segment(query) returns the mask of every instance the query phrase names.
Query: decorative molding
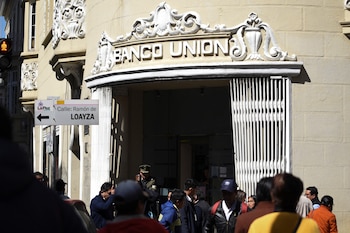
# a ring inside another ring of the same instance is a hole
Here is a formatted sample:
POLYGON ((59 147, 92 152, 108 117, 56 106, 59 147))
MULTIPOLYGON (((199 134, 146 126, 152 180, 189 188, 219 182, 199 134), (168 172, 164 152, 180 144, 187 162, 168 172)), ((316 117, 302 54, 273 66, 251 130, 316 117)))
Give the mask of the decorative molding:
POLYGON ((345 0, 344 3, 344 5, 345 9, 350 10, 350 0, 345 0))
POLYGON ((85 31, 84 24, 86 12, 85 11, 85 0, 55 0, 55 6, 54 8, 52 32, 53 36, 52 42, 53 48, 56 48, 61 39, 65 40, 68 39, 75 39, 79 38, 81 39, 85 37, 85 31))
POLYGON ((271 28, 268 24, 263 22, 256 13, 251 13, 244 22, 236 26, 229 28, 222 24, 216 25, 212 28, 208 25, 201 23, 200 15, 192 11, 182 14, 178 14, 177 10, 172 9, 166 2, 161 2, 154 11, 150 13, 150 17, 146 18, 140 18, 134 21, 132 31, 124 36, 119 36, 114 40, 108 37, 106 32, 103 33, 99 42, 97 59, 92 70, 92 74, 96 74, 103 72, 111 71, 114 65, 113 48, 119 44, 133 41, 136 45, 135 41, 149 39, 172 37, 193 34, 200 32, 204 34, 227 32, 230 37, 228 40, 234 45, 230 49, 230 56, 233 61, 243 61, 247 60, 258 61, 297 61, 296 55, 289 56, 287 52, 281 50, 276 41, 271 28), (263 55, 259 52, 263 43, 263 55))
POLYGON ((32 91, 37 90, 37 86, 38 68, 38 63, 36 62, 32 62, 34 63, 23 63, 21 67, 21 91, 32 91))

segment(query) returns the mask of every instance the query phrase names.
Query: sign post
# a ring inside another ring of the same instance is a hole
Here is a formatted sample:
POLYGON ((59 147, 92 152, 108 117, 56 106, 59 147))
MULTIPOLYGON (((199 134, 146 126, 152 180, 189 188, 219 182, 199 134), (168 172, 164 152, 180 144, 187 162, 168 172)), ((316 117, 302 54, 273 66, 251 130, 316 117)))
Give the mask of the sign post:
POLYGON ((99 125, 99 100, 84 100, 72 99, 70 100, 35 100, 35 125, 99 125))

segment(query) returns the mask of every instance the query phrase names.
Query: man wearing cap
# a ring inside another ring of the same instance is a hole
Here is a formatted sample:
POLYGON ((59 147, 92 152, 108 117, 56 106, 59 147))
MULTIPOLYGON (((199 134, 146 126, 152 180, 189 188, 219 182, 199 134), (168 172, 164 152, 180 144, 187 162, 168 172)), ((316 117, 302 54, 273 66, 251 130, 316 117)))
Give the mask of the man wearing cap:
POLYGON ((149 197, 148 201, 146 203, 145 211, 145 215, 149 217, 154 219, 158 219, 159 212, 158 203, 159 194, 157 192, 156 181, 154 177, 150 175, 150 170, 151 166, 147 164, 143 164, 139 166, 139 172, 136 176, 136 181, 138 181, 142 188, 142 189, 148 193, 149 197))
POLYGON ((237 190, 237 186, 236 182, 232 179, 226 179, 221 183, 221 188, 223 199, 215 203, 210 209, 210 213, 208 216, 207 222, 205 228, 205 233, 213 233, 215 227, 217 233, 230 233, 234 232, 235 225, 236 219, 240 212, 241 203, 236 198, 237 190))
POLYGON ((148 198, 148 194, 144 191, 142 189, 138 183, 132 180, 127 180, 119 183, 115 191, 115 206, 117 211, 117 215, 115 219, 111 222, 107 224, 104 228, 100 229, 99 233, 122 232, 126 233, 135 232, 151 233, 155 232, 160 233, 168 233, 163 226, 159 224, 156 220, 148 218, 143 214, 144 212, 145 204, 148 198))

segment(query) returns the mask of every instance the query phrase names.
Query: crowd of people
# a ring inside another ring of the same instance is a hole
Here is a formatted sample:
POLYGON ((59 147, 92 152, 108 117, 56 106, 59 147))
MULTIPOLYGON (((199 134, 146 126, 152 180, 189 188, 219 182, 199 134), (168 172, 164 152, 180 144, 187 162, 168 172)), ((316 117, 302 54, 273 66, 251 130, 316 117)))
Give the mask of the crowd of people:
POLYGON ((164 203, 159 203, 159 194, 157 190, 155 178, 150 175, 150 165, 140 165, 138 173, 135 180, 127 180, 119 182, 115 188, 109 181, 102 184, 98 195, 93 198, 90 204, 91 224, 89 224, 90 216, 87 212, 84 204, 74 209, 71 205, 67 204, 70 199, 65 193, 66 182, 61 179, 56 180, 54 189, 48 189, 48 178, 39 172, 32 173, 29 158, 12 140, 10 119, 4 110, 0 108, 0 116, 4 123, 0 127, 0 172, 5 190, 0 192, 1 220, 7 223, 2 227, 3 232, 38 232, 111 233, 115 232, 134 233, 142 232, 177 233, 276 233, 284 232, 299 233, 337 233, 336 216, 332 213, 334 201, 332 196, 324 195, 319 201, 317 188, 313 185, 304 189, 301 179, 289 173, 281 173, 271 177, 263 177, 257 184, 255 194, 249 196, 246 204, 246 193, 238 187, 234 179, 224 179, 221 184, 221 189, 222 198, 211 205, 201 198, 202 194, 197 189, 197 182, 193 179, 186 179, 183 189, 174 189, 169 191, 168 200, 164 203), (23 202, 17 200, 26 200, 24 209, 23 202), (85 212, 79 217, 78 211, 85 212))
MULTIPOLYGON (((333 197, 326 195, 319 200, 317 187, 311 186, 304 189, 301 179, 289 173, 283 173, 277 174, 273 177, 263 177, 257 184, 255 193, 249 196, 239 188, 234 179, 226 179, 222 181, 220 190, 223 197, 211 205, 201 197, 202 193, 197 188, 197 182, 193 179, 186 179, 183 189, 176 188, 169 191, 167 200, 163 203, 157 203, 156 180, 150 174, 150 165, 140 165, 140 173, 136 175, 136 180, 127 180, 117 184, 114 195, 109 188, 110 196, 104 200, 105 208, 112 207, 109 197, 114 199, 114 218, 107 214, 103 225, 99 225, 99 221, 95 223, 100 232, 157 232, 180 233, 276 233, 284 232, 299 233, 305 232, 314 233, 337 233, 336 216, 332 213, 333 197), (124 208, 127 203, 128 211, 124 208)), ((94 198, 91 203, 91 211, 93 217, 97 214, 94 205, 94 198)), ((100 193, 104 191, 101 186, 100 193)))

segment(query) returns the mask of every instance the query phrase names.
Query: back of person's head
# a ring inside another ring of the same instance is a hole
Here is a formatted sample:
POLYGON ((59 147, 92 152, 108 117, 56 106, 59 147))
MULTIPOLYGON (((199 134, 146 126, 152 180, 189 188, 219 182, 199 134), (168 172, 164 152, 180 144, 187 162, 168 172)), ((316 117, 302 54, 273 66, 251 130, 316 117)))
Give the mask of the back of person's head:
POLYGON ((57 179, 59 180, 56 180, 55 185, 55 190, 60 193, 64 193, 65 189, 65 187, 66 183, 61 179, 57 179))
POLYGON ((118 213, 118 215, 123 215, 142 214, 144 210, 142 208, 142 210, 138 208, 140 203, 144 205, 149 196, 146 192, 142 190, 140 184, 133 180, 126 180, 121 182, 116 186, 114 197, 115 195, 115 206, 118 213))
POLYGON ((244 202, 246 198, 246 192, 242 191, 244 190, 239 189, 238 191, 237 189, 237 193, 236 196, 237 200, 242 201, 240 202, 244 202))
POLYGON ((305 189, 308 190, 309 190, 311 195, 315 195, 317 198, 318 194, 318 189, 314 186, 310 186, 305 189))
POLYGON ((0 106, 0 123, 1 121, 0 128, 0 139, 2 139, 12 141, 12 122, 7 110, 4 107, 0 106))
POLYGON ((173 190, 172 191, 172 192, 170 200, 174 203, 177 201, 180 201, 185 198, 186 195, 184 191, 180 189, 175 189, 173 190))
POLYGON ((277 211, 282 211, 295 212, 296 206, 299 200, 300 196, 303 191, 303 183, 300 178, 296 177, 289 173, 282 173, 276 175, 273 179, 273 184, 271 192, 273 202, 277 211))
POLYGON ((272 201, 271 195, 271 191, 273 182, 273 177, 263 177, 265 178, 261 178, 259 182, 257 184, 256 190, 256 194, 257 202, 262 201, 272 201))
POLYGON ((108 182, 106 182, 102 184, 100 189, 100 193, 105 192, 111 189, 112 187, 112 183, 108 182))
POLYGON ((187 179, 184 184, 184 190, 189 190, 191 188, 193 189, 197 187, 197 182, 193 179, 187 179))
POLYGON ((327 195, 326 195, 322 197, 321 201, 321 205, 323 205, 329 207, 333 206, 334 202, 333 203, 333 198, 331 196, 327 195))

